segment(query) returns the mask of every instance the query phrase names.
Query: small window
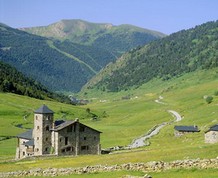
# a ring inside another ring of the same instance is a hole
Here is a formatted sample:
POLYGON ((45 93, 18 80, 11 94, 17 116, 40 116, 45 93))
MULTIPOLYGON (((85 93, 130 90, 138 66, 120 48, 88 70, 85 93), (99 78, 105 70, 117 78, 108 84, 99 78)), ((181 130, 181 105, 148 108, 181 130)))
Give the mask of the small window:
POLYGON ((49 126, 46 126, 46 131, 49 131, 49 126))
POLYGON ((88 138, 84 137, 84 141, 85 140, 88 138))
POLYGON ((68 143, 68 137, 65 137, 65 145, 69 144, 68 143))
POLYGON ((48 141, 48 137, 46 137, 46 141, 48 141))
POLYGON ((38 116, 36 116, 36 120, 38 120, 38 116))
POLYGON ((25 152, 23 152, 23 156, 25 156, 25 152))
POLYGON ((39 128, 41 127, 37 126, 37 130, 39 130, 39 128))
POLYGON ((47 147, 46 146, 45 151, 48 152, 49 148, 47 147))
POLYGON ((81 150, 89 150, 89 146, 81 146, 81 150))
POLYGON ((94 140, 96 140, 96 136, 94 136, 94 140))
POLYGON ((59 141, 61 142, 62 140, 60 137, 59 141))
POLYGON ((39 137, 37 137, 37 140, 39 140, 39 137))
POLYGON ((47 120, 51 120, 51 116, 47 116, 46 119, 47 120))
POLYGON ((65 149, 62 149, 61 152, 64 153, 65 151, 65 149))
POLYGON ((37 153, 39 150, 38 148, 35 149, 37 153))
POLYGON ((67 147, 66 150, 66 152, 68 152, 72 150, 72 148, 71 147, 67 147))

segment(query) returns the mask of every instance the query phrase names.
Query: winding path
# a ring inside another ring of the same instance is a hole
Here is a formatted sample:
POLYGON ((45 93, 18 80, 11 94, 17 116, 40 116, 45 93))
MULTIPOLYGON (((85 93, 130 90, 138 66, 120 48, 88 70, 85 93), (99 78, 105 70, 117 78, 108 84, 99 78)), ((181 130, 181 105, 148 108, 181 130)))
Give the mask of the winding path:
MULTIPOLYGON (((140 137, 134 140, 133 141, 129 146, 128 144, 128 148, 136 148, 148 145, 149 143, 147 142, 146 144, 145 141, 146 141, 152 137, 153 136, 158 134, 163 127, 174 122, 178 122, 182 120, 182 119, 181 115, 177 112, 173 110, 168 110, 168 112, 172 114, 172 115, 175 119, 174 121, 166 122, 159 124, 155 126, 143 136, 140 137)), ((162 97, 157 100, 154 101, 160 104, 164 104, 164 103, 159 101, 159 99, 163 99, 162 97)))
POLYGON ((158 125, 152 129, 145 135, 141 137, 134 140, 132 144, 129 145, 129 148, 135 148, 145 146, 149 144, 150 143, 145 143, 145 141, 149 139, 153 136, 158 134, 161 129, 166 125, 167 125, 166 121, 165 123, 163 123, 159 125, 158 125))
POLYGON ((177 122, 182 120, 182 119, 181 115, 177 112, 172 110, 168 110, 168 112, 172 114, 176 119, 174 122, 177 122))

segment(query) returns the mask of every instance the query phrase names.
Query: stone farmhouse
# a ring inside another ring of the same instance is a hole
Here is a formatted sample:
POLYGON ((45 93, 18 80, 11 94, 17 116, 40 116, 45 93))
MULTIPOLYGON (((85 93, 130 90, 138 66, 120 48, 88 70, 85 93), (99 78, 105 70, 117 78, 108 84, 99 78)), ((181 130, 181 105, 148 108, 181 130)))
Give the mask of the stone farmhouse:
POLYGON ((217 125, 211 126, 208 131, 205 132, 205 142, 208 143, 217 143, 218 141, 218 123, 217 125))
POLYGON ((174 130, 175 128, 174 135, 178 137, 188 133, 200 132, 200 131, 197 126, 176 126, 175 125, 174 130))
POLYGON ((16 152, 16 159, 20 159, 31 156, 54 155, 70 155, 93 154, 101 154, 100 137, 100 131, 94 129, 79 122, 79 120, 70 121, 58 120, 54 121, 54 112, 44 105, 39 108, 39 109, 35 110, 34 115, 34 128, 27 131, 18 135, 17 134, 18 142, 16 152))

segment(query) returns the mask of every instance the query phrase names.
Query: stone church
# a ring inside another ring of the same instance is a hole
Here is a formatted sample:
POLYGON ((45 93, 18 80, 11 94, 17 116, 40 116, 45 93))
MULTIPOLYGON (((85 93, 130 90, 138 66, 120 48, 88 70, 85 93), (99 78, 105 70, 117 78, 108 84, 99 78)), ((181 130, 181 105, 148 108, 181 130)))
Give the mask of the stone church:
POLYGON ((54 155, 69 155, 92 154, 101 154, 100 137, 100 131, 94 129, 79 122, 79 120, 70 121, 58 120, 54 121, 54 112, 44 105, 39 108, 39 109, 35 110, 34 115, 34 128, 27 131, 18 135, 17 134, 18 142, 16 152, 16 159, 20 159, 31 156, 54 155))

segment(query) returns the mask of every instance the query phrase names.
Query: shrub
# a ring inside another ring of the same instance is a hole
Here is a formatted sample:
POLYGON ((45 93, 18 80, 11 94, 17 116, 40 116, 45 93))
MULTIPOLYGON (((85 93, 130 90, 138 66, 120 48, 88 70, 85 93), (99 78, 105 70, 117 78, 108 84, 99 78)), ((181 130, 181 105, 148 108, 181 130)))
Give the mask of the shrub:
POLYGON ((207 96, 206 99, 205 99, 208 104, 209 104, 213 101, 213 97, 211 96, 207 96))

